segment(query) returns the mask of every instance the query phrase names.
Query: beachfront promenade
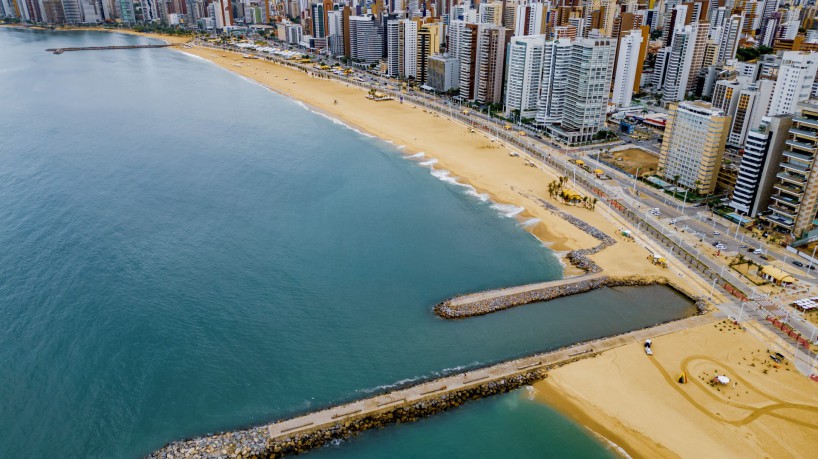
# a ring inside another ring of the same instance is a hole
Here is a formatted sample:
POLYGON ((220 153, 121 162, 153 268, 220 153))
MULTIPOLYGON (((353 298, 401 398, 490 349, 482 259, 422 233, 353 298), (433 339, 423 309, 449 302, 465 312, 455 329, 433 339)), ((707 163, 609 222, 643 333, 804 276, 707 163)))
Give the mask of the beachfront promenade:
POLYGON ((546 377, 549 369, 611 349, 689 328, 707 324, 716 320, 712 315, 699 315, 624 334, 578 344, 550 352, 538 354, 421 383, 395 391, 309 413, 278 422, 240 431, 222 433, 194 439, 174 442, 151 454, 150 459, 238 457, 280 457, 303 452, 322 446, 332 441, 352 437, 363 431, 400 422, 412 422, 427 416, 454 408, 465 402, 516 389, 546 377))

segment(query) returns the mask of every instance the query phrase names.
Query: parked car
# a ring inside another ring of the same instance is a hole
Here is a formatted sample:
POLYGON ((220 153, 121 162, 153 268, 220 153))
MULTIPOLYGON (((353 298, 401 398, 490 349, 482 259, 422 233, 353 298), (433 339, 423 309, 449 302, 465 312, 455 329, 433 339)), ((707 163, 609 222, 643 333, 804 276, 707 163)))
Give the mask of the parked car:
POLYGON ((722 234, 718 231, 713 231, 713 235, 719 235, 722 234))
POLYGON ((793 260, 792 263, 794 265, 798 267, 803 267, 804 265, 803 263, 797 260, 793 260))
POLYGON ((763 250, 759 248, 760 249, 754 249, 753 252, 755 254, 761 254, 765 252, 763 250))
POLYGON ((764 260, 769 260, 769 257, 767 255, 763 254, 759 256, 761 257, 760 258, 764 260))

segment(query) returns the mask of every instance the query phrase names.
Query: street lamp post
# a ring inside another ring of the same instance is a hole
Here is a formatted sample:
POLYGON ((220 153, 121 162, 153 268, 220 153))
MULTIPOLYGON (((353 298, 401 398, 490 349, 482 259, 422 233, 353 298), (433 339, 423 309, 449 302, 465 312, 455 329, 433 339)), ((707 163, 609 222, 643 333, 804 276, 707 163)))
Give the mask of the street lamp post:
POLYGON ((816 249, 818 249, 818 244, 816 244, 813 250, 813 252, 810 261, 808 265, 807 273, 809 273, 809 271, 813 266, 813 261, 816 253, 816 249))
POLYGON ((642 167, 637 167, 634 177, 633 193, 635 194, 638 180, 638 175, 639 169, 642 167))
POLYGON ((738 238, 738 234, 742 219, 741 214, 739 211, 738 218, 736 232, 734 238, 738 238))

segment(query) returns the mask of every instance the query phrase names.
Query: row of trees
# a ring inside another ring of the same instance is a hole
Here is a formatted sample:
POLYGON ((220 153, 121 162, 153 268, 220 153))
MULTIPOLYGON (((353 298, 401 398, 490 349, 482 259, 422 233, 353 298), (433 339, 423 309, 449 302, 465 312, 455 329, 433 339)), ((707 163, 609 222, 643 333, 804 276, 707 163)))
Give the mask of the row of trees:
POLYGON ((567 177, 560 176, 558 179, 553 181, 548 184, 549 195, 554 199, 559 198, 563 203, 575 205, 580 204, 584 207, 593 211, 598 200, 596 197, 581 196, 565 188, 565 186, 568 182, 567 177))

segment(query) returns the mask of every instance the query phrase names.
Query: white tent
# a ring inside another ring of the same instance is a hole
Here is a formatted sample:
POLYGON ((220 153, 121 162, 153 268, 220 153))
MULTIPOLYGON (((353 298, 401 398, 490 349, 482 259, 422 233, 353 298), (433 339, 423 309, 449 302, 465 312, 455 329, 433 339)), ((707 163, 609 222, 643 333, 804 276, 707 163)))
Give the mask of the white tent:
POLYGON ((731 381, 726 376, 720 375, 715 378, 720 384, 726 385, 731 381))

